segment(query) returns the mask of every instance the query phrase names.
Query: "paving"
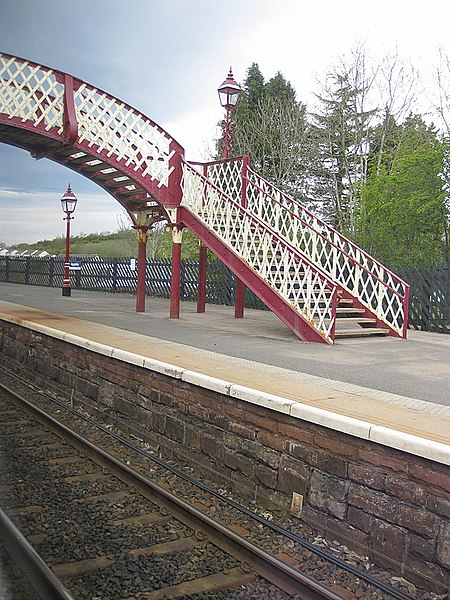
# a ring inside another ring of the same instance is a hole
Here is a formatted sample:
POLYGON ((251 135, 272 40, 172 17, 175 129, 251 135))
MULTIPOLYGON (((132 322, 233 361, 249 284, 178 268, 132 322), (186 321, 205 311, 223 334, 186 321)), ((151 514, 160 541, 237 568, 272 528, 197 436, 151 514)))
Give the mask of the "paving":
POLYGON ((146 298, 146 313, 135 313, 135 299, 132 295, 112 294, 74 290, 71 297, 62 297, 61 289, 5 283, 0 283, 0 313, 14 312, 14 305, 45 311, 41 316, 34 312, 34 318, 43 320, 51 327, 58 325, 49 313, 68 316, 65 326, 73 333, 92 337, 133 352, 138 352, 222 379, 232 379, 240 384, 354 418, 365 420, 450 445, 450 335, 410 331, 407 341, 391 337, 373 339, 341 339, 333 345, 303 343, 269 311, 246 310, 243 319, 234 319, 234 308, 207 304, 205 314, 197 314, 195 303, 181 302, 180 319, 169 319, 169 299, 146 298))

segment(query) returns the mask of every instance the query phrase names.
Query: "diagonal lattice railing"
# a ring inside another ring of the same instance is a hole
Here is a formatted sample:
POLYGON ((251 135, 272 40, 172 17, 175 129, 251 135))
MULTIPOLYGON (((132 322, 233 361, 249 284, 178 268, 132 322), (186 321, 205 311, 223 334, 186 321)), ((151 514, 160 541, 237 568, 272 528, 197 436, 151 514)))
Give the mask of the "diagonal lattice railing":
POLYGON ((209 180, 245 206, 248 212, 256 216, 324 272, 341 288, 355 298, 374 315, 401 337, 406 337, 409 286, 404 281, 330 226, 300 204, 275 187, 249 168, 246 157, 207 164, 204 168, 209 180))
MULTIPOLYGON (((265 223, 228 195, 191 165, 185 163, 182 182, 183 194, 182 205, 188 208, 253 270, 268 285, 312 327, 329 343, 333 343, 336 314, 337 288, 330 279, 307 258, 276 233, 265 223)), ((241 185, 236 183, 236 191, 241 185)))
POLYGON ((78 129, 72 140, 81 151, 90 152, 100 159, 109 159, 126 171, 144 181, 149 180, 154 181, 158 188, 169 186, 169 178, 174 169, 173 155, 176 151, 174 140, 160 127, 149 118, 120 100, 94 86, 56 70, 8 54, 0 53, 0 122, 18 126, 64 142, 67 124, 67 110, 73 107, 74 115, 73 125, 78 129))

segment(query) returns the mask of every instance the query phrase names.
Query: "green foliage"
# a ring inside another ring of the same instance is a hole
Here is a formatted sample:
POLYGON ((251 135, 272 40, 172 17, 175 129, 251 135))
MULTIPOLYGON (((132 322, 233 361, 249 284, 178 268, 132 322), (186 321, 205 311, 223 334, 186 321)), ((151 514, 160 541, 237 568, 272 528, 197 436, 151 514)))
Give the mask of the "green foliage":
MULTIPOLYGON (((296 198, 305 192, 306 173, 308 169, 309 131, 306 119, 306 106, 296 101, 294 88, 280 72, 266 82, 257 64, 253 63, 247 72, 247 76, 242 86, 243 92, 239 103, 232 111, 231 115, 236 124, 232 137, 233 141, 232 156, 249 155, 252 167, 261 175, 296 198)), ((222 156, 223 138, 218 142, 218 157, 222 156)))
MULTIPOLYGON (((105 233, 91 234, 71 237, 70 244, 70 252, 72 256, 95 255, 103 258, 124 257, 136 257, 138 248, 136 232, 132 229, 123 229, 114 233, 105 233)), ((170 231, 166 231, 164 225, 149 231, 147 246, 147 255, 152 259, 171 258, 172 242, 170 231)), ((31 244, 19 244, 11 248, 19 250, 27 250, 31 253, 35 250, 41 251, 45 250, 50 254, 64 255, 65 251, 65 237, 60 236, 51 240, 44 240, 31 244)), ((185 229, 183 234, 182 253, 182 259, 198 258, 198 241, 192 233, 185 229)))
POLYGON ((444 256, 444 242, 446 226, 445 194, 442 181, 443 149, 434 129, 425 125, 420 117, 409 117, 403 127, 402 139, 397 148, 394 143, 390 152, 386 154, 378 167, 373 166, 366 183, 362 190, 362 197, 358 228, 357 241, 379 260, 392 265, 411 266, 428 266, 441 264, 444 256))

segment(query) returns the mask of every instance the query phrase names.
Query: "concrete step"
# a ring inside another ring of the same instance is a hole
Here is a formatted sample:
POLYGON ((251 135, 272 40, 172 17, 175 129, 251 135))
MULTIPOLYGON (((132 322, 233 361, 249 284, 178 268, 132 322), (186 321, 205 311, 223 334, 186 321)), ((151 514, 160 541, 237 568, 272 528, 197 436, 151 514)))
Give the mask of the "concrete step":
POLYGON ((356 329, 350 328, 352 329, 335 329, 335 338, 361 337, 366 337, 385 336, 389 335, 389 329, 379 328, 362 328, 356 329))

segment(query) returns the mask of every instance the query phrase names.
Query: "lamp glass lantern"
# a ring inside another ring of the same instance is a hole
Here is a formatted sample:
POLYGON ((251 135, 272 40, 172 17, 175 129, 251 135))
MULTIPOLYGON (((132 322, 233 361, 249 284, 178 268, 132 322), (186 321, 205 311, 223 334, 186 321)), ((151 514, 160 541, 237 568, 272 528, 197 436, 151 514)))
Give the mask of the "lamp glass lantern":
POLYGON ((63 212, 69 215, 73 213, 75 210, 77 202, 77 198, 73 193, 69 184, 67 191, 65 193, 61 199, 61 204, 63 212))
POLYGON ((227 110, 229 110, 236 106, 239 100, 241 89, 237 83, 234 79, 231 68, 230 69, 228 76, 218 89, 218 92, 221 106, 227 110))

